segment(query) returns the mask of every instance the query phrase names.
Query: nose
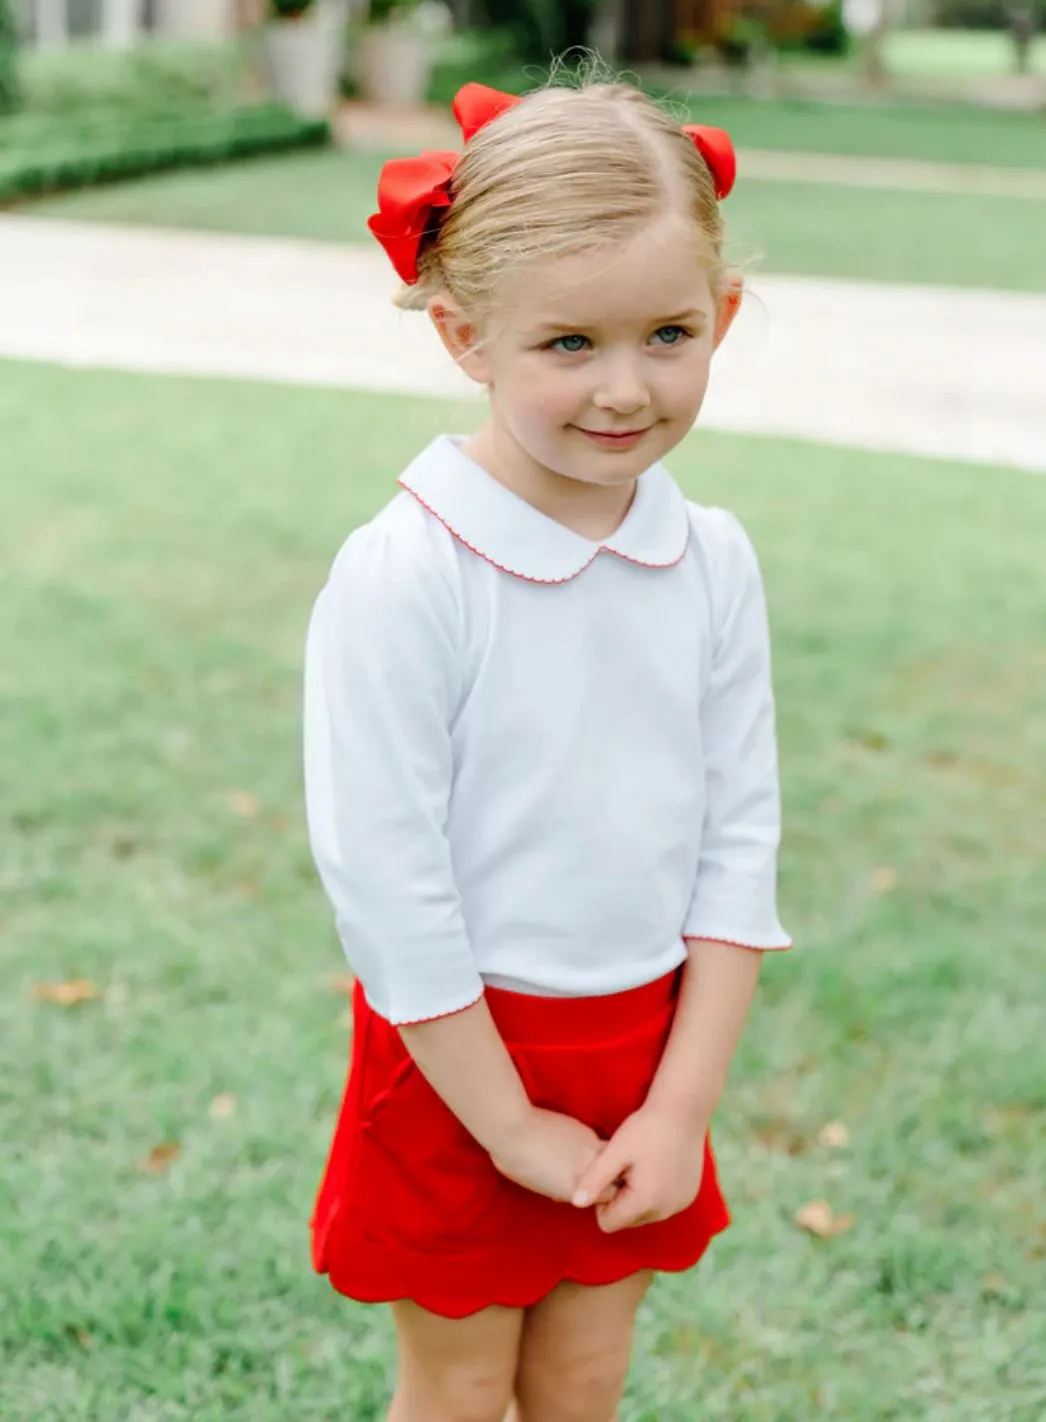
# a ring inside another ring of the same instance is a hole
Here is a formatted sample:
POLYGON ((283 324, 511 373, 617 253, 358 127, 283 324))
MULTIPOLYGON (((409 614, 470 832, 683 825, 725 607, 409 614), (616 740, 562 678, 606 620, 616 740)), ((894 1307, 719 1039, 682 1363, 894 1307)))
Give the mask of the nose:
POLYGON ((607 357, 601 365, 594 401, 596 408, 623 415, 634 414, 650 404, 650 395, 636 356, 630 352, 607 357))

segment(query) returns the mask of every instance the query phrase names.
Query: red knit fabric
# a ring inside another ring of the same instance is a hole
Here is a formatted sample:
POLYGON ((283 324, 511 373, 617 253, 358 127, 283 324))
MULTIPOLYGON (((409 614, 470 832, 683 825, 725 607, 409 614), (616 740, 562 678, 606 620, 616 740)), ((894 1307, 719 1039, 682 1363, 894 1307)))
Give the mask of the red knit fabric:
MULTIPOLYGON (((354 995, 354 1034, 348 1082, 312 1221, 313 1263, 340 1293, 367 1303, 411 1299, 435 1313, 457 1319, 494 1304, 530 1307, 565 1279, 592 1286, 612 1283, 639 1270, 678 1271, 692 1267, 731 1219, 719 1187, 710 1142, 706 1141, 704 1177, 695 1203, 672 1219, 606 1236, 599 1228, 594 1211, 554 1202, 507 1181, 416 1069, 397 1029, 372 1011, 358 983, 354 995)), ((534 1104, 571 1114, 607 1138, 643 1103, 671 1028, 681 976, 676 972, 646 987, 595 999, 539 998, 488 987, 485 997, 534 1104)))

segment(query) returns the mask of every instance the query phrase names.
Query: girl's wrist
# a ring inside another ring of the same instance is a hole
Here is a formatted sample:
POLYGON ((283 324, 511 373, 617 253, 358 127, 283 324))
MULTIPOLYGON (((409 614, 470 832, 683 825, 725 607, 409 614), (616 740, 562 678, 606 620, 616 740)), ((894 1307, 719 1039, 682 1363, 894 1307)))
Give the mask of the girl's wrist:
POLYGON ((473 1132, 476 1140, 491 1157, 497 1159, 508 1154, 513 1143, 525 1132, 535 1109, 521 1085, 519 1097, 506 1104, 506 1108, 498 1113, 497 1119, 483 1125, 473 1132))
POLYGON ((654 1080, 642 1109, 655 1114, 668 1117, 688 1129, 707 1129, 718 1103, 719 1093, 713 1095, 706 1090, 678 1087, 671 1083, 654 1080))

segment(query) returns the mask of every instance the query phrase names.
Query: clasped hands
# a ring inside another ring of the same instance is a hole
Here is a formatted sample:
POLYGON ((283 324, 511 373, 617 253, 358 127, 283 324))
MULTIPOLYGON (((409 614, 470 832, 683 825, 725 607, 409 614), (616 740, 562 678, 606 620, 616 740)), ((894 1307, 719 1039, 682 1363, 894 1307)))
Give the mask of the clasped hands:
POLYGON ((501 1174, 530 1190, 581 1208, 595 1207, 599 1226, 607 1234, 667 1219, 687 1208, 698 1195, 702 1177, 707 1123, 700 1125, 676 1112, 649 1103, 627 1118, 608 1142, 584 1124, 564 1114, 533 1107, 490 1155, 501 1174))

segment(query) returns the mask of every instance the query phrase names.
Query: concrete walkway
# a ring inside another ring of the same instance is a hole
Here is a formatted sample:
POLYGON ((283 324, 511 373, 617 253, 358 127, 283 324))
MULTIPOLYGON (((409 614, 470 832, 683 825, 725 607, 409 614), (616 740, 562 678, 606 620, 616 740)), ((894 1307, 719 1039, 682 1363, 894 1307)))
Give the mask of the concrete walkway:
MULTIPOLYGON (((395 282, 379 251, 287 241, 60 223, 0 215, 0 355, 68 364, 471 398, 476 391, 448 360, 423 316, 397 312, 389 303, 395 282)), ((714 428, 803 437, 838 444, 1004 464, 1046 473, 1046 296, 759 276, 736 329, 719 356, 702 422, 714 428)))
MULTIPOLYGON (((1013 168, 902 158, 882 158, 744 147, 738 150, 738 167, 743 179, 792 183, 804 183, 991 197, 1018 197, 1046 202, 1046 169, 1013 168)), ((424 148, 461 148, 461 133, 444 107, 424 106, 391 111, 356 101, 343 103, 335 118, 335 130, 340 144, 381 153, 414 152, 424 148)))
POLYGON ((910 159, 860 157, 751 148, 738 150, 739 170, 745 178, 766 181, 805 183, 989 197, 1016 197, 1046 202, 1046 170, 1000 167, 910 159))

